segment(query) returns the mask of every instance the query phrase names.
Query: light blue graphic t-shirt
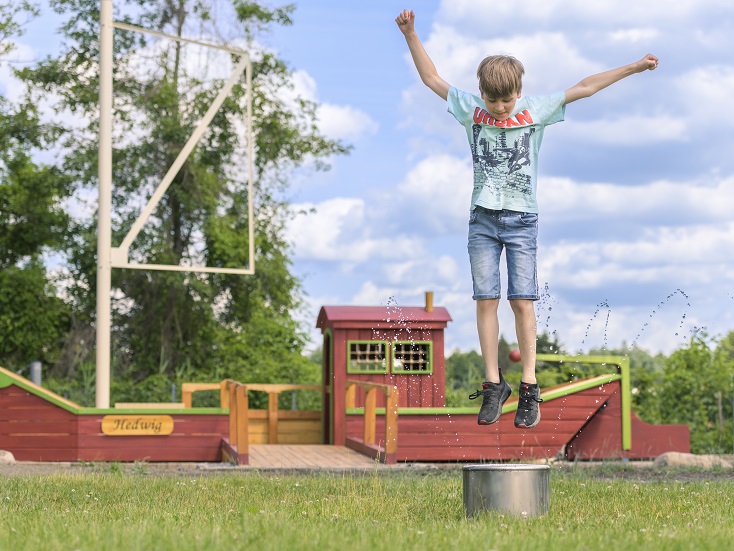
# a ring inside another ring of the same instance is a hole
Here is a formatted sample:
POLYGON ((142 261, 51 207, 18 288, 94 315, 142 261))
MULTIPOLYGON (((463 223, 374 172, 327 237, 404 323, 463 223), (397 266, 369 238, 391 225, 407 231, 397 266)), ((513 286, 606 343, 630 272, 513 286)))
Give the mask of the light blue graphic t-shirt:
POLYGON ((533 213, 539 212, 536 198, 538 155, 545 126, 562 121, 565 113, 565 92, 560 92, 552 95, 535 97, 522 97, 517 100, 513 114, 505 121, 498 121, 491 116, 480 96, 473 95, 451 87, 448 94, 448 110, 466 129, 473 159, 474 181, 471 210, 478 206, 494 210, 510 210, 533 213))

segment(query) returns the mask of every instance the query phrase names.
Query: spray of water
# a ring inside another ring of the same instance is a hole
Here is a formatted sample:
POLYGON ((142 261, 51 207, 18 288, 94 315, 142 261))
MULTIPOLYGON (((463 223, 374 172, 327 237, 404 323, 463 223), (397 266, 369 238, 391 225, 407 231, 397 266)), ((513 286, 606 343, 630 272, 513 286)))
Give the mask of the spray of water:
MULTIPOLYGON (((649 315, 649 320, 645 322, 630 345, 628 349, 630 352, 646 330, 650 326, 651 321, 662 308, 668 305, 673 298, 680 297, 686 302, 674 336, 679 336, 683 331, 683 327, 687 316, 688 310, 691 306, 689 297, 682 289, 676 289, 657 305, 653 311, 649 315)), ((694 334, 699 329, 694 327, 694 328, 690 334, 694 334)), ((683 338, 684 343, 688 336, 684 334, 683 338)))

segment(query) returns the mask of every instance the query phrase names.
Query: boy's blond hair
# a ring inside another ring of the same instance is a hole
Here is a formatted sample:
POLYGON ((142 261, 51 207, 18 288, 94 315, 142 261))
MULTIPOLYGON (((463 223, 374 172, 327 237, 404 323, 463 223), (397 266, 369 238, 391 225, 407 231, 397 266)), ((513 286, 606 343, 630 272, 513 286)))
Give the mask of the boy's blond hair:
POLYGON ((521 62, 512 56, 502 55, 493 55, 483 59, 477 70, 477 76, 479 80, 479 88, 484 98, 495 100, 510 97, 522 91, 522 77, 524 74, 524 68, 521 62))

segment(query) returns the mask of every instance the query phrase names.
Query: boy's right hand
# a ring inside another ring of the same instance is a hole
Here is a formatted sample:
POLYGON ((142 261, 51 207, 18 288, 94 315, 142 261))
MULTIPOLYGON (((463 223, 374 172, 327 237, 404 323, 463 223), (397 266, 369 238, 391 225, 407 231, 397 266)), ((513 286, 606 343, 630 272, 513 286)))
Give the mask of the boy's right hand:
POLYGON ((414 31, 414 26, 415 14, 413 10, 409 10, 405 9, 398 15, 395 21, 403 34, 406 34, 410 32, 414 31))

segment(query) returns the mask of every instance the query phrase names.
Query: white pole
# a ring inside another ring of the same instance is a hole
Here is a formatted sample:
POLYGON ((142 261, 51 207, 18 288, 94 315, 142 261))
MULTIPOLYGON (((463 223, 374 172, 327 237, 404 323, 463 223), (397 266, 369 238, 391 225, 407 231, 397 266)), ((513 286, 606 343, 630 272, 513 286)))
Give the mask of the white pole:
POLYGON ((111 277, 111 196, 112 174, 112 102, 113 26, 113 9, 112 0, 100 0, 100 59, 99 64, 100 86, 99 94, 100 106, 98 166, 99 188, 98 221, 97 295, 96 336, 96 408, 109 408, 110 392, 111 277))

